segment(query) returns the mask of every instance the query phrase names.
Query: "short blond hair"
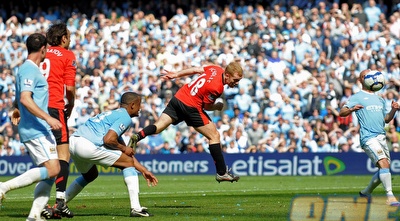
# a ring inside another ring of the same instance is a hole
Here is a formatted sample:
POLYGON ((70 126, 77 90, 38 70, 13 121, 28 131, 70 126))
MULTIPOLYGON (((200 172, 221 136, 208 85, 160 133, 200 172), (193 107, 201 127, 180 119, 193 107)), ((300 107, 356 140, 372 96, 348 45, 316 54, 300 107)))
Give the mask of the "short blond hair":
POLYGON ((229 63, 225 70, 225 72, 232 76, 233 75, 236 73, 241 77, 243 76, 243 70, 241 66, 238 62, 236 62, 232 61, 234 62, 229 63))

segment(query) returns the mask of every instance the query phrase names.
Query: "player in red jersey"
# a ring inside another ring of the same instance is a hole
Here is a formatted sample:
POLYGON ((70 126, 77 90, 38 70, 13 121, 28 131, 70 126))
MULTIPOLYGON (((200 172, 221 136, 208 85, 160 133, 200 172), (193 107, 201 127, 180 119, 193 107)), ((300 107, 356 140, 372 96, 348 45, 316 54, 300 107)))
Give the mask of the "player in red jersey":
POLYGON ((50 115, 60 121, 63 125, 61 130, 52 130, 57 142, 57 148, 61 170, 55 181, 56 185, 56 203, 54 206, 55 216, 64 216, 69 218, 73 217, 73 213, 69 209, 65 201, 65 194, 69 171, 69 163, 70 159, 69 146, 69 132, 67 122, 74 105, 75 93, 76 58, 73 52, 69 50, 70 40, 70 32, 67 28, 66 24, 61 22, 56 22, 49 27, 47 31, 46 36, 49 46, 47 50, 46 58, 41 64, 42 72, 47 79, 49 86, 49 105, 48 110, 50 115), (66 104, 64 98, 68 99, 66 104))
POLYGON ((217 100, 222 94, 224 90, 224 85, 231 87, 236 87, 243 76, 243 70, 239 63, 235 62, 231 62, 224 70, 221 66, 214 65, 199 67, 194 67, 176 72, 165 72, 162 77, 166 79, 173 79, 196 74, 200 74, 196 79, 180 88, 170 101, 158 120, 152 125, 147 126, 137 134, 134 134, 131 139, 131 147, 135 148, 137 142, 149 135, 160 133, 171 124, 176 125, 184 120, 188 126, 192 126, 209 140, 209 149, 215 163, 217 173, 216 178, 217 182, 226 181, 238 181, 239 177, 232 174, 228 170, 222 153, 220 141, 220 135, 211 119, 204 110, 212 111, 213 110, 222 110, 224 102, 217 100))

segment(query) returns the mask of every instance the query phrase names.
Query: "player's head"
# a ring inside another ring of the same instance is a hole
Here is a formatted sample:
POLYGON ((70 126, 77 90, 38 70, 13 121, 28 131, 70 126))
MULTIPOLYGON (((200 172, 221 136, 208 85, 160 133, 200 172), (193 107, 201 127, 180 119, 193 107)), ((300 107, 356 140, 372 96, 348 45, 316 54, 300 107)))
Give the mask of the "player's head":
POLYGON ((69 48, 70 40, 70 32, 67 28, 67 26, 65 23, 61 22, 55 22, 49 27, 46 33, 47 40, 49 45, 54 46, 59 46, 63 47, 67 49, 69 48))
POLYGON ((230 87, 232 88, 237 86, 240 80, 242 79, 243 75, 243 70, 241 66, 238 62, 232 62, 230 63, 229 63, 225 70, 224 75, 224 84, 226 84, 230 87))
POLYGON ((359 78, 358 79, 362 85, 362 88, 365 90, 370 90, 366 88, 365 89, 364 83, 364 79, 365 75, 371 71, 370 69, 368 69, 361 71, 361 73, 359 74, 359 78))
POLYGON ((26 43, 28 54, 28 55, 34 53, 40 52, 42 56, 41 57, 41 61, 43 61, 45 59, 47 43, 46 38, 43 34, 37 33, 33 33, 35 34, 32 34, 27 38, 26 43))
POLYGON ((141 105, 141 99, 142 99, 141 95, 134 92, 126 92, 121 96, 120 103, 121 107, 126 109, 131 117, 134 117, 139 116, 139 113, 141 105))

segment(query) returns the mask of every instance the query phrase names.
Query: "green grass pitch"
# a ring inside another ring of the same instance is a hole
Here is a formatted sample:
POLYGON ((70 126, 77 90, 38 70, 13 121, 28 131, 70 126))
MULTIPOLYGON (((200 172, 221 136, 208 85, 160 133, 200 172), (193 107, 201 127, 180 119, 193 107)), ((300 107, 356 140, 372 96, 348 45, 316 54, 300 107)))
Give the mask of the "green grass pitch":
MULTIPOLYGON (((328 196, 334 195, 357 196, 358 192, 369 182, 371 176, 328 176, 318 177, 314 176, 306 177, 261 176, 255 177, 250 176, 242 177, 239 182, 232 183, 228 182, 219 183, 215 181, 214 176, 204 175, 158 175, 159 183, 156 187, 148 187, 140 175, 140 195, 141 205, 147 207, 154 216, 140 219, 165 221, 174 220, 216 221, 245 220, 287 220, 293 196, 299 195, 328 196)), ((130 220, 138 218, 129 217, 129 199, 122 175, 118 176, 114 175, 110 176, 100 175, 97 180, 87 186, 69 205, 70 209, 75 213, 75 217, 67 220, 85 221, 90 220, 100 221, 107 220, 130 220)), ((34 185, 28 187, 8 192, 0 210, 0 220, 12 221, 17 220, 26 220, 32 201, 34 185)), ((393 190, 396 196, 400 196, 400 175, 393 175, 393 190)), ((374 195, 385 195, 381 184, 375 191, 374 195)), ((54 204, 55 191, 53 187, 50 203, 54 204)), ((0 181, 4 181, 12 177, 0 177, 0 181)), ((390 220, 398 220, 399 213, 397 209, 396 218, 390 220)), ((70 176, 70 182, 77 176, 70 176)))

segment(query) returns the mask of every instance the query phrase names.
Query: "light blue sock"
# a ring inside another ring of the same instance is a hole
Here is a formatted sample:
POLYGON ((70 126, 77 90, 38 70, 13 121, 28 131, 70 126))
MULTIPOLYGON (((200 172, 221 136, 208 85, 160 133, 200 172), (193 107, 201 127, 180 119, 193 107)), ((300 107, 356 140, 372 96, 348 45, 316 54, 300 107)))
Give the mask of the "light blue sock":
POLYGON ((128 167, 123 170, 124 180, 128 189, 128 190, 130 201, 131 208, 132 208, 138 211, 141 211, 141 206, 139 200, 139 187, 138 174, 135 168, 133 167, 128 167))
POLYGON ((34 198, 30 212, 28 217, 33 218, 37 217, 36 218, 40 217, 41 212, 48 202, 49 201, 51 189, 55 181, 55 179, 47 179, 39 182, 36 186, 36 187, 34 191, 34 198))
POLYGON ((391 175, 389 168, 381 168, 379 171, 379 177, 381 181, 386 192, 387 196, 393 196, 392 188, 392 184, 391 175))
POLYGON ((66 200, 67 203, 72 200, 75 196, 79 194, 88 183, 83 177, 84 176, 80 176, 72 182, 67 189, 65 194, 66 200))
POLYGON ((49 178, 47 168, 45 167, 36 167, 38 168, 33 168, 18 176, 12 179, 2 183, 2 187, 3 191, 7 192, 11 190, 21 188, 27 186, 28 186, 39 181, 44 180, 49 178))
POLYGON ((362 189, 361 193, 366 195, 370 195, 373 191, 381 182, 380 178, 379 177, 379 171, 377 171, 373 176, 371 180, 370 181, 369 185, 363 190, 362 189))

